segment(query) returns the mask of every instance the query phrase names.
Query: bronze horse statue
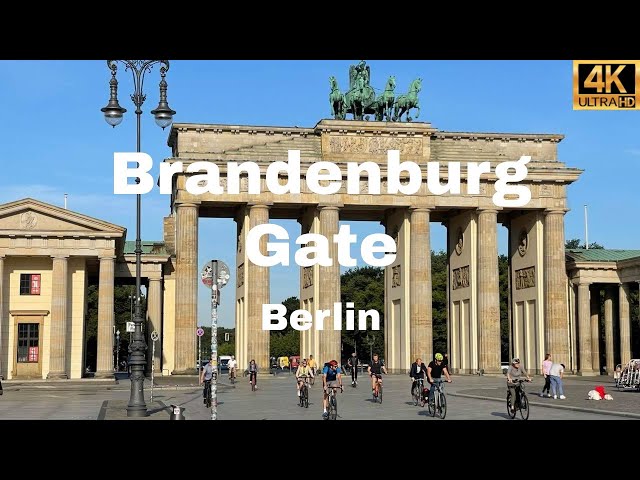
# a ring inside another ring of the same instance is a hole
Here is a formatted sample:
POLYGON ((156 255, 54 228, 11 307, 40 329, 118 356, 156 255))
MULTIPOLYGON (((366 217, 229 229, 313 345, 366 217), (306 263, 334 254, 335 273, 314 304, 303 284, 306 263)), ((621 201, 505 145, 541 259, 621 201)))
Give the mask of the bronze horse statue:
POLYGON ((399 96, 395 103, 395 109, 393 117, 393 121, 401 121, 402 115, 406 113, 406 121, 410 123, 413 119, 410 116, 410 110, 415 107, 418 111, 415 118, 417 119, 420 113, 420 109, 418 95, 421 89, 422 78, 418 78, 411 83, 410 85, 408 94, 399 96))
POLYGON ((340 120, 344 120, 346 116, 345 107, 345 98, 339 88, 338 83, 335 77, 331 76, 329 80, 331 88, 330 96, 331 114, 335 119, 340 120))
POLYGON ((365 110, 364 114, 371 114, 375 115, 375 121, 392 121, 392 116, 395 97, 394 91, 396 86, 395 76, 390 76, 386 84, 385 89, 381 95, 367 108, 365 110))

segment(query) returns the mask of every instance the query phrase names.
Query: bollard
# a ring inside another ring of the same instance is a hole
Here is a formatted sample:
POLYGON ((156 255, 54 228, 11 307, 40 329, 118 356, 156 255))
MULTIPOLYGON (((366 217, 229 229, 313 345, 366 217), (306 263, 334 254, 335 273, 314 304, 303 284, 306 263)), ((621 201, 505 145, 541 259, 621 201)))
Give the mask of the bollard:
POLYGON ((170 416, 170 420, 185 420, 185 417, 183 413, 185 411, 185 407, 183 407, 175 405, 171 405, 172 411, 171 415, 170 416))

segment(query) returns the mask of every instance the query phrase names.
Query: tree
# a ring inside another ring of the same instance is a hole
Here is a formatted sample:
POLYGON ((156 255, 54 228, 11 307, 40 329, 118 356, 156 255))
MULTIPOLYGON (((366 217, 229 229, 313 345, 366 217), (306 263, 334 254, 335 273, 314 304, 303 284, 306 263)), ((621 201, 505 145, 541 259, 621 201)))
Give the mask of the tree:
POLYGON ((366 352, 365 358, 369 356, 372 351, 384 357, 384 269, 377 267, 366 266, 368 267, 357 267, 344 272, 341 276, 341 299, 343 310, 343 328, 341 337, 343 345, 342 357, 348 358, 354 350, 362 357, 362 352, 366 352), (346 302, 353 302, 355 310, 376 310, 380 316, 380 330, 371 330, 369 324, 366 331, 359 331, 357 323, 358 319, 356 314, 356 324, 354 330, 346 330, 346 302))
MULTIPOLYGON (((433 332, 433 344, 434 352, 448 353, 447 322, 447 281, 448 257, 445 251, 431 252, 432 288, 432 310, 433 332)), ((433 359, 422 359, 427 363, 433 359)))
MULTIPOLYGON (((574 239, 576 238, 565 241, 565 249, 586 249, 586 243, 581 243, 581 239, 574 239)), ((589 249, 604 249, 605 247, 601 245, 596 242, 589 243, 589 249)))
POLYGON ((509 258, 505 255, 499 255, 498 261, 499 271, 499 286, 500 308, 500 325, 501 347, 501 361, 509 361, 509 335, 508 312, 509 307, 508 303, 509 295, 508 291, 509 275, 509 258))
MULTIPOLYGON (((287 322, 286 329, 279 331, 275 330, 270 332, 270 356, 278 358, 284 356, 288 357, 300 354, 300 331, 296 330, 287 322)), ((300 300, 294 296, 290 296, 281 303, 287 310, 285 316, 288 320, 294 311, 300 309, 300 300)))

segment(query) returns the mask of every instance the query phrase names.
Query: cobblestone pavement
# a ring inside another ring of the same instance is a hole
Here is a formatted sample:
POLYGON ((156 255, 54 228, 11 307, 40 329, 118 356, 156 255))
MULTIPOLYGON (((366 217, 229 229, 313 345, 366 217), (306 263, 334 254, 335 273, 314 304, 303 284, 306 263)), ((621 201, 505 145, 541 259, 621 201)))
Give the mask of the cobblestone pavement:
MULTIPOLYGON (((118 382, 32 382, 4 382, 5 391, 0 400, 0 419, 125 419, 130 385, 127 379, 118 382)), ((261 419, 322 420, 322 392, 319 383, 311 387, 309 408, 298 407, 294 379, 288 373, 275 376, 258 377, 258 391, 252 392, 246 379, 241 379, 233 386, 227 384, 226 378, 221 378, 218 397, 218 420, 261 419)), ((628 414, 640 418, 640 394, 634 391, 617 392, 608 377, 572 378, 565 379, 566 401, 536 397, 543 384, 542 378, 536 377, 527 387, 531 403, 530 420, 549 419, 600 420, 629 419, 628 414), (602 385, 613 395, 614 401, 586 401, 587 392, 597 385, 602 385)), ((427 415, 427 409, 414 406, 410 396, 410 381, 407 375, 384 375, 383 404, 373 403, 367 377, 360 377, 358 388, 351 388, 349 379, 345 379, 345 391, 338 394, 339 419, 351 420, 383 419, 440 421, 427 415)), ((504 377, 455 376, 453 383, 446 385, 448 408, 446 419, 489 420, 503 420, 507 418, 505 397, 506 391, 504 377)), ((169 420, 170 405, 181 405, 187 420, 209 420, 211 412, 203 405, 202 388, 195 385, 195 378, 184 377, 179 380, 165 378, 154 389, 154 403, 150 402, 150 383, 145 381, 145 397, 150 414, 146 419, 169 420)))

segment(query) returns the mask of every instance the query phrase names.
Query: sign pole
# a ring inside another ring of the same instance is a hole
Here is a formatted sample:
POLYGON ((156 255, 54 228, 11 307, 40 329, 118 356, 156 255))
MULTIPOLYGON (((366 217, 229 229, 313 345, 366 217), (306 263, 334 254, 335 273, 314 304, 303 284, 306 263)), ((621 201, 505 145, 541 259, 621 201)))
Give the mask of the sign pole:
POLYGON ((198 369, 197 373, 199 377, 200 376, 201 368, 202 370, 201 353, 201 336, 198 335, 198 369))
POLYGON ((159 338, 159 336, 158 332, 154 330, 151 335, 151 338, 153 342, 152 347, 152 358, 151 381, 151 402, 153 402, 153 391, 154 383, 155 361, 155 350, 156 342, 159 338))
POLYGON ((216 369, 212 381, 212 395, 211 420, 217 420, 217 359, 217 306, 219 301, 218 278, 218 261, 212 261, 213 271, 213 279, 211 291, 212 295, 211 300, 211 355, 212 367, 216 369))

